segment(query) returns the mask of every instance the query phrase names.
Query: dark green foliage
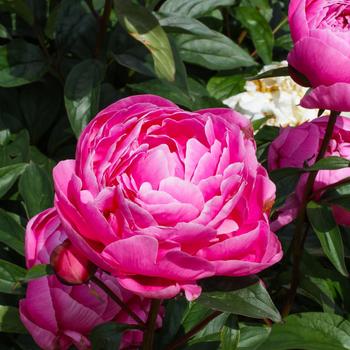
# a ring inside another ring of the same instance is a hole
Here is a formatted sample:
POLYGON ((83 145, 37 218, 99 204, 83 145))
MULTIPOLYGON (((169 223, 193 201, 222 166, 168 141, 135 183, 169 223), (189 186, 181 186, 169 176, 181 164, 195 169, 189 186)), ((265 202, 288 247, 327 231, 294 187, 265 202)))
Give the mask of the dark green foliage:
MULTIPOLYGON (((264 64, 285 59, 292 44, 286 20, 288 1, 260 0, 99 0, 0 0, 0 309, 0 348, 5 350, 38 349, 20 322, 17 305, 25 293, 26 284, 29 280, 53 273, 49 265, 41 265, 26 271, 24 259, 24 231, 28 218, 53 205, 52 169, 59 160, 74 157, 77 137, 98 111, 120 98, 139 93, 148 93, 160 95, 189 110, 224 106, 222 100, 243 91, 245 80, 288 75, 288 69, 280 68, 256 76, 264 64)), ((155 333, 156 350, 170 348, 200 324, 204 325, 194 335, 179 345, 178 349, 265 350, 286 350, 291 349, 324 350, 350 349, 350 283, 348 277, 350 242, 348 231, 335 225, 330 206, 336 204, 350 211, 350 186, 346 181, 329 188, 320 195, 320 202, 311 202, 306 210, 311 225, 306 245, 310 249, 302 255, 300 284, 292 314, 281 322, 281 310, 291 278, 291 261, 288 247, 293 231, 290 226, 279 235, 286 247, 284 260, 258 277, 208 279, 200 282, 204 292, 197 301, 189 303, 181 296, 164 302, 163 328, 155 333)), ((329 157, 308 168, 289 168, 275 171, 270 174, 277 187, 277 197, 274 210, 278 209, 294 191, 300 175, 321 169, 340 169, 349 166, 349 161, 336 157, 329 157)), ((90 335, 92 349, 118 349, 124 327, 113 322, 96 327, 90 335)), ((269 144, 278 136, 280 129, 254 123, 258 158, 265 166, 269 144)))

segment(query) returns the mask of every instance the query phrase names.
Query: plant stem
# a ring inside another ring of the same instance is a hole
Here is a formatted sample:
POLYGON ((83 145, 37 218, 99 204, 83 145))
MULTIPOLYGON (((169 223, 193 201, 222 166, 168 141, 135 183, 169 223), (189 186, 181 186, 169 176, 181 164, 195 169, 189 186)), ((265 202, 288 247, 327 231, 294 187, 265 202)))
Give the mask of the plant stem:
MULTIPOLYGON (((308 202, 313 192, 314 183, 318 172, 313 170, 308 176, 304 192, 304 195, 298 212, 294 234, 292 242, 292 254, 293 258, 292 273, 291 285, 288 293, 287 300, 282 311, 282 316, 285 317, 289 314, 294 303, 300 279, 300 265, 303 252, 303 248, 307 233, 307 230, 304 229, 304 225, 306 218, 306 210, 308 202)), ((332 136, 337 117, 339 112, 332 111, 329 118, 325 134, 321 146, 320 150, 316 159, 316 162, 324 157, 330 140, 332 136)))
POLYGON ((102 16, 99 19, 99 29, 96 40, 95 57, 99 57, 100 53, 105 41, 105 35, 106 37, 108 23, 112 8, 112 0, 105 0, 105 4, 102 16))
POLYGON ((108 287, 105 283, 95 276, 91 276, 91 281, 97 285, 99 287, 114 301, 121 307, 123 311, 124 311, 131 317, 140 325, 145 326, 144 322, 140 319, 140 317, 131 310, 128 305, 123 302, 113 291, 113 290, 108 287))
POLYGON ((215 318, 221 314, 221 312, 219 311, 215 311, 212 313, 207 317, 195 326, 187 333, 181 338, 168 345, 165 350, 173 350, 187 343, 188 340, 201 330, 210 322, 215 318))
POLYGON ((153 350, 154 334, 156 327, 156 322, 159 311, 160 306, 162 301, 159 299, 152 299, 151 304, 151 306, 146 325, 146 328, 144 332, 143 344, 142 349, 145 350, 153 350))
POLYGON ((285 23, 287 23, 288 19, 287 15, 286 17, 282 19, 272 31, 273 34, 275 34, 282 28, 285 23))

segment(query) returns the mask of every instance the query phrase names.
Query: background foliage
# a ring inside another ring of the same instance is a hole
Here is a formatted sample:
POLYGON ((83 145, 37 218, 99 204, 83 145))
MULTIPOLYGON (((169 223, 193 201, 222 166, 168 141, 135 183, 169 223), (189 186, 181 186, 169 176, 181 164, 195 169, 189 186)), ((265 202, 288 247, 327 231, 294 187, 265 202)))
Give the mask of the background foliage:
MULTIPOLYGON (((45 266, 26 272, 23 255, 24 229, 28 219, 44 209, 52 206, 53 194, 51 171, 58 160, 74 157, 76 138, 87 123, 99 110, 116 100, 136 93, 152 93, 165 97, 189 110, 222 106, 222 100, 242 91, 246 78, 254 76, 264 64, 285 59, 291 44, 286 17, 288 2, 278 0, 148 0, 144 1, 76 0, 0 0, 0 203, 0 349, 38 349, 18 319, 18 303, 25 293, 26 281, 48 272, 45 266)), ((260 275, 266 287, 254 277, 202 281, 204 292, 198 301, 190 304, 181 298, 167 302, 163 331, 157 331, 156 345, 159 349, 168 348, 201 321, 206 320, 208 324, 194 336, 178 346, 188 349, 273 350, 294 349, 327 350, 350 349, 349 295, 350 291, 346 260, 349 255, 350 239, 348 232, 333 222, 327 207, 310 202, 307 213, 312 227, 302 259, 302 274, 293 313, 281 323, 280 310, 285 300, 291 276, 289 245, 293 229, 292 224, 279 233, 286 252, 284 261, 260 275)), ((286 195, 292 190, 301 171, 282 170, 270 174, 277 185, 278 197, 275 208, 281 205, 286 195)), ((278 129, 264 126, 256 135, 260 161, 265 162, 268 144, 278 135, 278 129)), ((91 336, 94 349, 102 349, 101 344, 107 339, 112 350, 119 338, 110 335, 111 325, 96 329, 91 336)), ((333 201, 345 194, 333 193, 333 201)), ((329 162, 319 167, 338 166, 329 162)))

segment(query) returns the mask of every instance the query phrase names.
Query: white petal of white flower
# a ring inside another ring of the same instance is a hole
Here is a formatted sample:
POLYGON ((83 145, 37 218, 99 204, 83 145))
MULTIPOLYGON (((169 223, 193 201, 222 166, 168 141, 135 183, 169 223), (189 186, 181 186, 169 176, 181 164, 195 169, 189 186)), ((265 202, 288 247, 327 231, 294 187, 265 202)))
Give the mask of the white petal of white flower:
MULTIPOLYGON (((263 118, 267 118, 266 124, 273 126, 294 126, 313 119, 317 117, 318 111, 304 108, 299 105, 301 98, 305 95, 307 88, 302 87, 297 84, 288 76, 286 77, 275 77, 246 82, 245 87, 246 91, 231 97, 222 102, 229 107, 245 115, 253 121, 263 118)), ((265 66, 260 73, 277 68, 287 66, 287 60, 282 62, 265 66)))

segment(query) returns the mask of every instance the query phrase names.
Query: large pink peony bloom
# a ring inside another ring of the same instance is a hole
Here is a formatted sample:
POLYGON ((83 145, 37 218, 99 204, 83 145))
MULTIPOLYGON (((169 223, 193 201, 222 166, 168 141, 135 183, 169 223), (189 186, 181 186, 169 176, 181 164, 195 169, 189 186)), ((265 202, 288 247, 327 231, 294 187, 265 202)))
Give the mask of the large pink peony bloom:
MULTIPOLYGON (((98 325, 111 321, 126 324, 135 324, 134 320, 127 314, 98 287, 93 283, 73 287, 62 284, 54 275, 34 280, 29 283, 25 299, 20 301, 20 312, 21 320, 36 342, 44 350, 67 350, 72 344, 80 350, 90 349, 90 343, 88 336, 92 329, 98 325)), ((55 247, 65 241, 67 237, 62 228, 55 209, 48 209, 31 219, 27 226, 25 248, 28 269, 36 264, 49 263, 51 253, 55 247)), ((133 294, 121 287, 113 277, 101 272, 97 272, 97 276, 115 292, 143 321, 147 320, 150 305, 150 301, 133 294)), ((129 330, 124 332, 120 349, 124 349, 140 345, 144 334, 138 330, 129 330)), ((157 326, 161 326, 161 317, 158 315, 157 326)))
POLYGON ((350 5, 349 1, 313 0, 291 0, 289 7, 289 21, 292 37, 295 45, 288 57, 289 64, 298 71, 307 77, 313 89, 301 101, 302 106, 308 108, 314 108, 329 109, 339 111, 350 111, 350 5))
POLYGON ((247 119, 228 109, 211 109, 194 112, 184 111, 169 101, 153 95, 141 95, 120 100, 104 110, 89 124, 80 137, 75 159, 60 162, 53 171, 56 192, 55 205, 70 240, 96 265, 118 277, 118 281, 123 287, 143 296, 155 298, 170 298, 184 290, 188 299, 194 299, 201 293, 196 281, 202 278, 214 275, 241 276, 256 273, 279 261, 282 255, 280 243, 269 227, 268 214, 275 197, 275 187, 268 177, 266 171, 257 161, 251 125, 247 119))
MULTIPOLYGON (((269 169, 272 170, 288 167, 302 167, 306 164, 310 166, 315 162, 318 153, 324 136, 328 121, 328 115, 303 124, 294 128, 290 127, 283 129, 280 134, 272 143, 269 150, 268 161, 269 169)), ((346 158, 350 160, 350 119, 345 117, 338 117, 328 149, 325 156, 337 156, 346 158)), ((285 204, 279 212, 278 219, 271 224, 274 230, 281 228, 295 219, 302 199, 308 174, 304 173, 301 177, 297 185, 296 190, 287 200, 285 204)), ((333 184, 350 176, 350 167, 336 170, 325 170, 319 171, 316 177, 313 190, 319 195, 314 198, 317 200, 326 186, 333 184)), ((333 206, 333 213, 338 223, 342 225, 350 225, 350 212, 337 206, 333 206)))

